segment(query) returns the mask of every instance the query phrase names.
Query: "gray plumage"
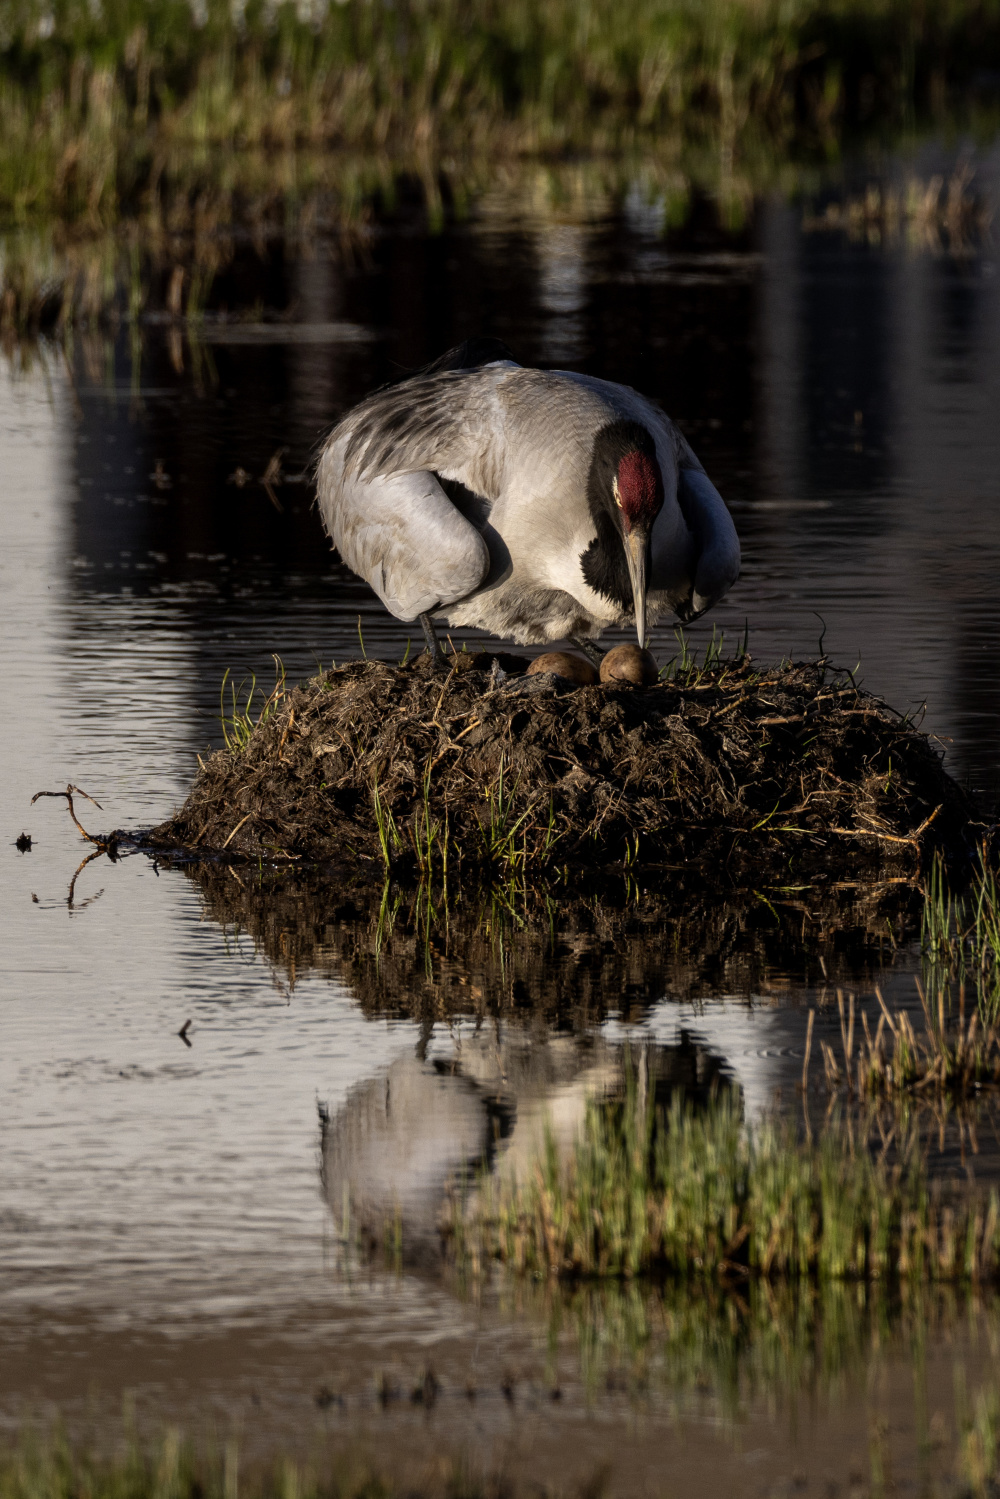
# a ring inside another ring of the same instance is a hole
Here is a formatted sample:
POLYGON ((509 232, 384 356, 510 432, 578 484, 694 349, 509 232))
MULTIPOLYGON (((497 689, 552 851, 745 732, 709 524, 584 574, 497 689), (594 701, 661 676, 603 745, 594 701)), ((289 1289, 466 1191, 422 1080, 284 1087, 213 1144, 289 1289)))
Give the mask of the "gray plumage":
POLYGON ((626 624, 635 612, 619 589, 585 576, 584 557, 597 541, 599 530, 588 488, 600 435, 617 424, 639 424, 651 437, 663 483, 663 502, 651 530, 648 570, 647 620, 672 609, 685 619, 702 612, 726 592, 739 572, 739 543, 725 505, 682 436, 658 407, 628 387, 569 372, 524 369, 509 359, 470 368, 436 368, 368 397, 337 425, 323 447, 317 470, 318 501, 325 526, 345 563, 369 582, 390 612, 403 621, 431 614, 457 626, 475 626, 525 644, 598 635, 606 626, 626 624))

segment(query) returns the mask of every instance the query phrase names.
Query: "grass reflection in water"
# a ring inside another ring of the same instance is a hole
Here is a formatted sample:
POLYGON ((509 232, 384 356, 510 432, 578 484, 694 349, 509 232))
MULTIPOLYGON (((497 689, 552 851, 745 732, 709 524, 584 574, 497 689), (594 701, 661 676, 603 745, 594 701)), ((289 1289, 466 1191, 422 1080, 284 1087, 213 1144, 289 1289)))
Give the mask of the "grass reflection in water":
POLYGON ((991 1291, 965 1291, 955 1287, 822 1282, 750 1282, 739 1288, 733 1284, 634 1281, 545 1283, 503 1276, 500 1300, 507 1313, 546 1325, 551 1348, 567 1333, 578 1348, 585 1382, 592 1395, 604 1390, 624 1390, 641 1400, 669 1394, 680 1413, 709 1398, 729 1421, 746 1414, 749 1404, 764 1401, 770 1409, 791 1408, 799 1401, 828 1397, 869 1377, 879 1359, 901 1348, 919 1367, 927 1344, 941 1329, 968 1326, 991 1352, 1000 1347, 1000 1305, 991 1291))
MULTIPOLYGON (((716 1284, 654 1287, 642 1282, 564 1284, 509 1281, 500 1301, 506 1314, 545 1326, 551 1351, 550 1395, 559 1394, 556 1348, 568 1333, 580 1349, 587 1399, 624 1398, 636 1415, 664 1403, 678 1421, 670 1452, 682 1454, 685 1430, 705 1453, 740 1450, 750 1422, 765 1415, 807 1427, 810 1410, 823 1409, 838 1426, 837 1408, 844 1406, 851 1491, 873 1495, 886 1491, 881 1481, 891 1460, 905 1473, 920 1473, 922 1494, 962 1499, 995 1494, 1000 1448, 1000 1391, 987 1369, 1000 1348, 1000 1305, 994 1295, 945 1287, 757 1282, 739 1291, 716 1284), (892 1432, 883 1413, 884 1377, 892 1366, 907 1368, 904 1423, 892 1432), (872 1401, 868 1447, 849 1414, 851 1394, 866 1388, 872 1401)), ((0 1449, 0 1499, 235 1499, 389 1499, 396 1494, 471 1499, 540 1491, 493 1467, 478 1443, 463 1452, 454 1415, 469 1405, 469 1391, 434 1379, 435 1404, 448 1427, 433 1464, 424 1463, 387 1438, 384 1413, 377 1457, 348 1434, 314 1447, 308 1459, 290 1448, 264 1463, 243 1457, 234 1440, 199 1442, 170 1427, 151 1440, 130 1426, 114 1448, 70 1444, 61 1433, 28 1431, 0 1449)), ((336 1405, 352 1428, 377 1397, 370 1387, 339 1396, 336 1405)), ((613 1467, 595 1492, 619 1491, 613 1467)), ((545 1493, 581 1493, 578 1485, 556 1485, 545 1493)), ((802 1460, 791 1447, 788 1464, 802 1460)))

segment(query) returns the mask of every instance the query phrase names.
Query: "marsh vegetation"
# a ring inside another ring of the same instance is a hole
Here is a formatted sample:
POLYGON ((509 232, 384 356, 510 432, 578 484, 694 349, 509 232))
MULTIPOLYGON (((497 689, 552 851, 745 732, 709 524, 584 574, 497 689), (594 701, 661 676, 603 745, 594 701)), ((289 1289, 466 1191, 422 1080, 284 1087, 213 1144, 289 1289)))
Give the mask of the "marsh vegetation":
POLYGON ((817 1140, 800 1140, 792 1124, 768 1120, 746 1129, 738 1099, 724 1091, 702 1111, 675 1097, 667 1111, 658 1111, 633 1083, 622 1104, 589 1103, 583 1135, 568 1158, 551 1146, 522 1179, 503 1173, 483 1184, 468 1221, 462 1193, 457 1194, 448 1227, 460 1266, 472 1274, 493 1258, 531 1275, 628 1277, 653 1272, 684 1278, 736 1277, 844 1279, 988 1280, 1000 1273, 1000 1194, 996 1191, 954 1193, 929 1179, 918 1152, 901 1151, 895 1163, 876 1157, 835 1120, 817 1140))
POLYGON ((460 872, 505 881, 561 875, 564 884, 596 858, 631 872, 666 864, 723 867, 733 881, 804 877, 811 871, 844 879, 917 869, 935 848, 959 865, 972 855, 976 811, 923 734, 825 661, 760 671, 743 651, 726 661, 716 640, 697 661, 683 648, 650 688, 604 684, 577 690, 553 675, 523 676, 526 658, 458 652, 438 672, 426 653, 399 667, 381 662, 352 662, 289 692, 281 680, 256 717, 234 705, 226 719, 226 746, 204 763, 182 811, 150 833, 152 845, 287 860, 336 858, 342 866, 444 886, 460 872))
MULTIPOLYGON (((918 121, 956 123, 989 135, 997 114, 989 80, 1000 59, 1000 32, 989 0, 964 0, 945 9, 892 0, 871 4, 799 0, 792 6, 733 0, 610 3, 459 4, 452 0, 266 6, 172 0, 92 6, 80 0, 28 0, 4 14, 0 42, 0 326, 8 331, 149 315, 198 322, 216 274, 232 255, 232 235, 330 234, 361 241, 374 215, 417 191, 432 227, 464 213, 501 175, 524 209, 577 218, 638 191, 665 228, 682 224, 706 193, 729 228, 745 223, 762 191, 809 192, 857 130, 912 137, 918 121)), ((871 236, 903 235, 940 247, 975 243, 988 229, 990 213, 964 164, 950 179, 916 177, 823 206, 816 222, 871 236)))
POLYGON ((133 1431, 114 1457, 72 1445, 59 1434, 26 1433, 17 1446, 0 1451, 0 1494, 5 1499, 76 1499, 83 1493, 94 1499, 211 1499, 232 1499, 238 1491, 252 1499, 395 1499, 395 1495, 416 1495, 423 1499, 489 1499, 507 1492, 498 1475, 481 1475, 457 1454, 425 1472, 391 1476, 376 1462, 348 1449, 319 1461, 305 1462, 288 1456, 264 1465, 242 1463, 235 1439, 214 1447, 188 1440, 177 1430, 169 1427, 158 1441, 141 1440, 133 1431))
POLYGON ((25 0, 4 23, 0 201, 17 217, 43 211, 100 216, 140 197, 185 159, 189 182, 226 182, 235 161, 210 153, 338 147, 432 164, 441 153, 611 152, 680 137, 726 144, 763 135, 785 145, 798 130, 822 145, 853 122, 877 119, 902 124, 918 109, 943 111, 950 93, 1000 58, 995 13, 987 0, 921 9, 899 0, 834 5, 825 0, 798 0, 793 6, 716 0, 706 4, 596 1, 582 11, 569 0, 463 5, 447 0, 379 7, 360 0, 328 5, 232 6, 225 0, 191 6, 184 0, 94 7, 77 0, 25 0))

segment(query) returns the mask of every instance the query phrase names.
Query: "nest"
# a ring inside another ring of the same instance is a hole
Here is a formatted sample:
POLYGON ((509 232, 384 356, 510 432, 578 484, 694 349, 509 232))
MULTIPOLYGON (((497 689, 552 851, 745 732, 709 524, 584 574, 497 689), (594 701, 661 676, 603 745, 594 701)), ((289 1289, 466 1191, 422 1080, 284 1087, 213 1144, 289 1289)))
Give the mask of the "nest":
POLYGON ((154 846, 223 853, 227 859, 323 862, 371 875, 453 880, 458 876, 583 878, 596 867, 700 870, 713 881, 911 878, 935 850, 952 862, 968 859, 980 829, 969 797, 943 767, 942 756, 926 735, 824 660, 759 671, 749 658, 682 673, 647 688, 607 685, 577 688, 550 673, 524 677, 525 659, 483 653, 452 656, 444 669, 425 655, 403 666, 371 661, 351 663, 271 698, 255 725, 244 718, 240 731, 205 762, 181 811, 149 835, 154 846))

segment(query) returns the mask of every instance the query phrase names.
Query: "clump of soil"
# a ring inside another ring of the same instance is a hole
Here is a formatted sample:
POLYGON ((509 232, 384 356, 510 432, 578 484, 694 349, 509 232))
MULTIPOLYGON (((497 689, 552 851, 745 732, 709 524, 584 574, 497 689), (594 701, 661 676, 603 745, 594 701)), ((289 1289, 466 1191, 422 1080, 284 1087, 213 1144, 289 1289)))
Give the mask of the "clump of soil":
POLYGON ((579 688, 551 674, 521 676, 526 660, 483 653, 450 658, 444 670, 425 655, 404 666, 366 660, 338 668, 274 699, 259 722, 206 761, 181 812, 150 835, 153 844, 260 860, 307 860, 435 878, 469 874, 582 873, 597 864, 701 867, 712 880, 797 879, 808 875, 876 879, 895 871, 913 873, 934 849, 953 861, 968 857, 977 831, 973 806, 926 735, 824 661, 758 671, 747 657, 644 687, 610 683, 579 688))

